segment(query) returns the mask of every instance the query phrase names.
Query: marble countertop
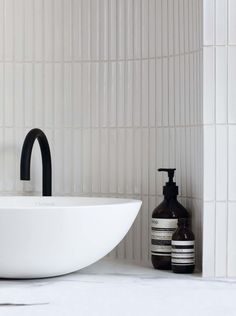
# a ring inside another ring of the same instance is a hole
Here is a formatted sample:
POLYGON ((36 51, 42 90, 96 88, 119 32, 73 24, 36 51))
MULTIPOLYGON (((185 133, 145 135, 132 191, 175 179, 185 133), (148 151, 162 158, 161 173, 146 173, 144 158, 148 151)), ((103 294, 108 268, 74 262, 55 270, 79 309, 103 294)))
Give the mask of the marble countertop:
POLYGON ((170 272, 157 271, 153 269, 106 259, 80 271, 64 276, 55 278, 34 280, 22 280, 16 281, 0 280, 0 315, 6 316, 11 315, 17 316, 26 315, 35 316, 40 315, 61 316, 86 315, 90 316, 97 315, 108 316, 153 315, 170 315, 179 316, 188 315, 195 316, 210 315, 219 316, 236 315, 236 280, 206 280, 197 274, 187 276, 174 274, 170 272))

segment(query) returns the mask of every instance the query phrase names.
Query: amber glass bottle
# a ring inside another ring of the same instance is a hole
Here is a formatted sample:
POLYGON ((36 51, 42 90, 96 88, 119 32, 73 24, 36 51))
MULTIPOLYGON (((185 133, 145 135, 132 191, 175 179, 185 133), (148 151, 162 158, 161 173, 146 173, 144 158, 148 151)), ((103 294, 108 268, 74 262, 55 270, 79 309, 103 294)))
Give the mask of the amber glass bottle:
POLYGON ((187 210, 178 202, 177 198, 178 192, 178 188, 175 182, 173 182, 174 172, 177 169, 158 169, 158 171, 163 171, 168 172, 169 181, 166 184, 163 189, 164 199, 162 203, 154 209, 152 216, 151 239, 151 258, 154 269, 171 270, 171 244, 172 236, 176 229, 179 218, 187 218, 188 214, 187 210))
POLYGON ((194 235, 188 226, 188 219, 184 218, 180 218, 178 222, 178 227, 172 237, 172 253, 171 257, 172 269, 174 273, 193 273, 195 266, 195 239, 194 235))

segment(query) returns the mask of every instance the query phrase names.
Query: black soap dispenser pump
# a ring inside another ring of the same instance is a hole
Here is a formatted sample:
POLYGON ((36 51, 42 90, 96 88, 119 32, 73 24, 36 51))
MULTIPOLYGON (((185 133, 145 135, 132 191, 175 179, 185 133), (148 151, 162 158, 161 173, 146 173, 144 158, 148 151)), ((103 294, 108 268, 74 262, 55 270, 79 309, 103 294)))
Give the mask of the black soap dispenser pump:
POLYGON ((178 187, 173 180, 176 168, 162 168, 157 170, 160 172, 167 172, 169 180, 168 181, 163 188, 164 200, 154 210, 152 214, 151 235, 151 258, 154 269, 171 270, 171 242, 173 234, 177 228, 178 218, 188 218, 188 213, 186 209, 179 203, 177 199, 178 191, 178 187))

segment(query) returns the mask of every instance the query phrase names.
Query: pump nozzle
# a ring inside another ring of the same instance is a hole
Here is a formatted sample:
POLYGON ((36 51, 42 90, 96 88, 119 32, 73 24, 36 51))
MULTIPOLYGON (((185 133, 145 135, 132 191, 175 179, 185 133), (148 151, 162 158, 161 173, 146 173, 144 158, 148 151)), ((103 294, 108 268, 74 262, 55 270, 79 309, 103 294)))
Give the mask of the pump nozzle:
POLYGON ((163 171, 168 173, 168 176, 169 180, 165 185, 163 188, 163 193, 167 198, 177 196, 178 194, 178 188, 173 180, 176 168, 161 168, 157 170, 159 171, 163 171))
POLYGON ((169 181, 169 183, 173 183, 174 174, 176 169, 177 168, 159 168, 158 170, 159 172, 163 171, 168 173, 169 181))

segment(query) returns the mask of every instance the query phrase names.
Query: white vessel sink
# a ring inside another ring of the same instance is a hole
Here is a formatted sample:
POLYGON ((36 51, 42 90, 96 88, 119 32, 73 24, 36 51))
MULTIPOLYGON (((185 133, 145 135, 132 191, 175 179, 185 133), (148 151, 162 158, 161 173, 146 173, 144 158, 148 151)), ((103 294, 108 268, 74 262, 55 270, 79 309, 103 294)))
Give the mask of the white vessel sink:
POLYGON ((141 206, 141 201, 136 200, 105 198, 63 197, 0 197, 0 278, 33 278, 50 277, 69 273, 90 265, 104 256, 112 250, 122 239, 126 234, 134 221, 141 206))

